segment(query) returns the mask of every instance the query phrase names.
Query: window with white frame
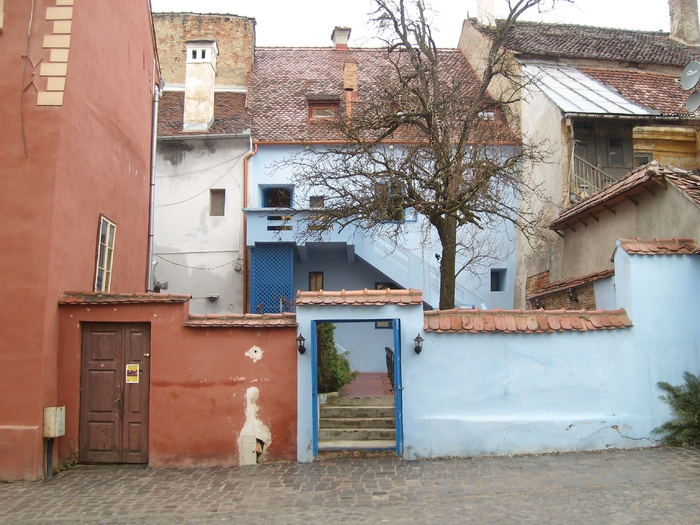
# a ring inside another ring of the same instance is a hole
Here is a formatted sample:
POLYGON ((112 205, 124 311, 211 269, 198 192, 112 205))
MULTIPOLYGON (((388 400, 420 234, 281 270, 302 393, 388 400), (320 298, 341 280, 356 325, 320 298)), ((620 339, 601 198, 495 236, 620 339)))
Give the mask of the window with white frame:
POLYGON ((96 292, 109 292, 111 283, 113 256, 116 228, 116 224, 105 217, 101 215, 100 219, 98 239, 97 261, 94 288, 96 292))

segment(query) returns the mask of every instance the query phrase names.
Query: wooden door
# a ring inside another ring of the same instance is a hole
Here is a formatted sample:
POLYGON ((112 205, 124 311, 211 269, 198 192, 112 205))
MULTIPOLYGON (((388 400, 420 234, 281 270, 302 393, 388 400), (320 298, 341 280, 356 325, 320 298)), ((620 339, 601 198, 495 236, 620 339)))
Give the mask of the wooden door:
POLYGON ((150 327, 147 323, 135 324, 107 323, 85 323, 83 327, 82 343, 81 400, 79 458, 80 462, 101 463, 148 463, 148 433, 150 327))

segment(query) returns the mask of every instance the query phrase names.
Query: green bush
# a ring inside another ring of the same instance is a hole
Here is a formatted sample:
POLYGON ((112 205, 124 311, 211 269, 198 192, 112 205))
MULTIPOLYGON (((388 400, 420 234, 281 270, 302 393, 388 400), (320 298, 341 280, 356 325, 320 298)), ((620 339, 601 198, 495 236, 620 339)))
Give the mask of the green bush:
POLYGON ((344 355, 339 354, 335 346, 334 335, 335 325, 328 323, 317 324, 318 379, 318 389, 319 393, 337 392, 343 386, 353 381, 358 373, 351 371, 348 359, 344 355))
POLYGON ((685 385, 679 386, 673 386, 663 381, 657 384, 667 394, 659 397, 670 405, 674 414, 674 418, 653 430, 657 434, 667 434, 661 439, 665 444, 676 446, 690 445, 695 446, 700 444, 700 378, 687 371, 684 373, 685 385))

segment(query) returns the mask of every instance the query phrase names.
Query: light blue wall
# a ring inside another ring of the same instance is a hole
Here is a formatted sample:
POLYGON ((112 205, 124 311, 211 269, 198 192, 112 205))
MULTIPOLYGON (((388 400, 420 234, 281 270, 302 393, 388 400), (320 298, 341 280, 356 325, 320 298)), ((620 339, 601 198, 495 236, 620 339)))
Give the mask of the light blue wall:
MULTIPOLYGON (((439 303, 439 265, 434 255, 441 252, 437 233, 426 224, 425 219, 419 216, 416 221, 404 223, 400 238, 362 238, 362 234, 353 235, 353 228, 348 228, 332 235, 333 240, 342 240, 357 247, 357 252, 368 262, 400 285, 424 290, 424 301, 436 308, 439 303)), ((457 277, 456 305, 483 305, 489 308, 512 308, 513 304, 515 274, 514 233, 512 225, 504 223, 489 234, 487 241, 478 241, 479 245, 486 244, 488 252, 501 249, 503 260, 481 268, 474 274, 466 270, 457 277), (506 269, 506 290, 499 292, 490 292, 490 273, 491 267, 506 269)), ((267 187, 289 185, 292 175, 291 168, 275 170, 273 163, 303 150, 303 146, 289 145, 259 145, 257 153, 251 159, 251 184, 249 209, 262 207, 262 191, 267 187)), ((268 232, 269 220, 256 212, 249 212, 248 231, 248 242, 289 242, 295 240, 294 231, 268 232)), ((308 202, 300 202, 301 196, 293 197, 293 205, 298 208, 308 207, 308 202)), ((348 273, 335 273, 341 278, 351 280, 348 273)), ((296 228, 296 219, 288 222, 289 227, 296 228)), ((351 284, 344 284, 343 288, 352 289, 351 284)))
MULTIPOLYGON (((533 334, 480 333, 466 334, 423 332, 423 314, 419 307, 298 307, 299 332, 308 332, 311 318, 364 318, 401 316, 403 400, 403 454, 406 459, 452 455, 461 456, 592 450, 652 446, 659 437, 650 431, 670 418, 670 408, 659 399, 658 381, 681 384, 684 370, 700 373, 700 329, 697 291, 700 280, 700 256, 649 256, 629 255, 618 248, 615 259, 618 306, 625 307, 635 327, 625 329, 533 334), (417 356, 411 349, 417 331, 425 338, 423 354, 417 356)), ((299 357, 299 457, 303 462, 311 459, 310 355, 299 357)))
POLYGON ((346 357, 350 360, 351 369, 360 372, 387 372, 385 347, 393 348, 393 329, 376 328, 376 322, 366 323, 337 323, 335 333, 335 343, 347 351, 346 357))

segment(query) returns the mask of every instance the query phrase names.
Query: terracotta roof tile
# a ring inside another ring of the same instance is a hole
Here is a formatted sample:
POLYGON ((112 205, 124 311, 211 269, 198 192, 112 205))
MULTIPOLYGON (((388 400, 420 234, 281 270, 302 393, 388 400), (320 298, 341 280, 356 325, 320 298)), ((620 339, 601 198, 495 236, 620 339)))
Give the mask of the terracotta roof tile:
MULTIPOLYGON (((506 39, 506 47, 517 54, 525 57, 557 59, 562 58, 593 60, 605 60, 638 64, 656 64, 683 68, 691 61, 697 59, 697 49, 672 40, 666 32, 637 31, 600 27, 583 26, 570 24, 547 24, 534 22, 518 21, 506 39)), ((490 29, 476 24, 477 29, 488 35, 490 29)), ((475 25, 474 20, 469 21, 475 25)))
POLYGON ((215 315, 210 314, 204 315, 191 315, 184 321, 183 325, 188 327, 199 328, 218 328, 227 327, 260 328, 278 328, 297 327, 296 315, 292 313, 283 313, 281 314, 237 314, 215 315))
POLYGON ((121 304, 162 303, 183 303, 191 299, 191 295, 175 294, 145 293, 111 293, 89 292, 75 292, 69 291, 63 293, 57 304, 66 305, 121 304))
POLYGON ((646 240, 639 238, 634 239, 621 239, 618 241, 621 248, 626 252, 630 254, 643 255, 695 255, 700 254, 700 248, 693 239, 683 238, 675 238, 670 240, 656 239, 646 240))
POLYGON ((665 182, 671 183, 684 193, 700 207, 700 177, 688 171, 671 167, 660 167, 657 161, 653 161, 633 172, 599 192, 592 195, 576 205, 562 212, 548 227, 553 230, 563 230, 574 226, 588 217, 595 216, 619 204, 644 193, 656 187, 664 186, 665 182))
POLYGON ((615 89, 625 98, 646 108, 657 110, 663 115, 690 115, 684 106, 688 96, 688 92, 682 89, 678 75, 667 75, 642 71, 634 71, 617 69, 579 68, 585 74, 615 89))
POLYGON ((404 290, 400 289, 396 290, 355 290, 327 291, 321 290, 316 292, 302 291, 297 292, 296 305, 318 304, 331 305, 352 305, 369 304, 379 306, 387 304, 394 304, 402 306, 422 304, 422 291, 412 289, 404 290))
POLYGON ((158 136, 181 136, 209 134, 241 134, 251 129, 251 118, 248 114, 245 107, 246 99, 246 93, 215 92, 215 110, 214 121, 209 129, 204 132, 183 132, 184 96, 184 91, 165 91, 159 103, 158 136))
POLYGON ((561 310, 552 311, 538 310, 533 311, 513 310, 455 310, 442 311, 438 310, 424 312, 424 330, 428 332, 470 333, 496 332, 505 333, 531 333, 600 330, 628 328, 633 326, 624 309, 616 310, 575 311, 561 310))
POLYGON ((551 283, 544 287, 533 291, 533 293, 525 298, 528 300, 541 297, 571 288, 575 288, 600 280, 614 276, 614 270, 606 270, 594 273, 579 277, 569 278, 551 283))
MULTIPOLYGON (((256 48, 253 68, 250 77, 247 107, 253 118, 252 127, 254 138, 263 143, 287 142, 305 143, 343 141, 343 137, 324 122, 309 121, 308 100, 338 101, 340 113, 344 112, 343 88, 344 64, 348 61, 356 61, 358 68, 358 93, 359 99, 383 88, 393 71, 386 49, 374 48, 356 48, 345 50, 337 50, 333 48, 256 48)), ((467 95, 476 89, 479 82, 475 73, 462 53, 456 49, 440 49, 439 54, 446 75, 453 77, 445 80, 450 84, 463 85, 467 95)), ((496 111, 496 118, 491 125, 494 130, 494 142, 517 144, 521 141, 510 129, 501 111, 496 111)), ((397 130, 393 137, 397 141, 416 138, 415 132, 409 133, 404 130, 397 130)))

